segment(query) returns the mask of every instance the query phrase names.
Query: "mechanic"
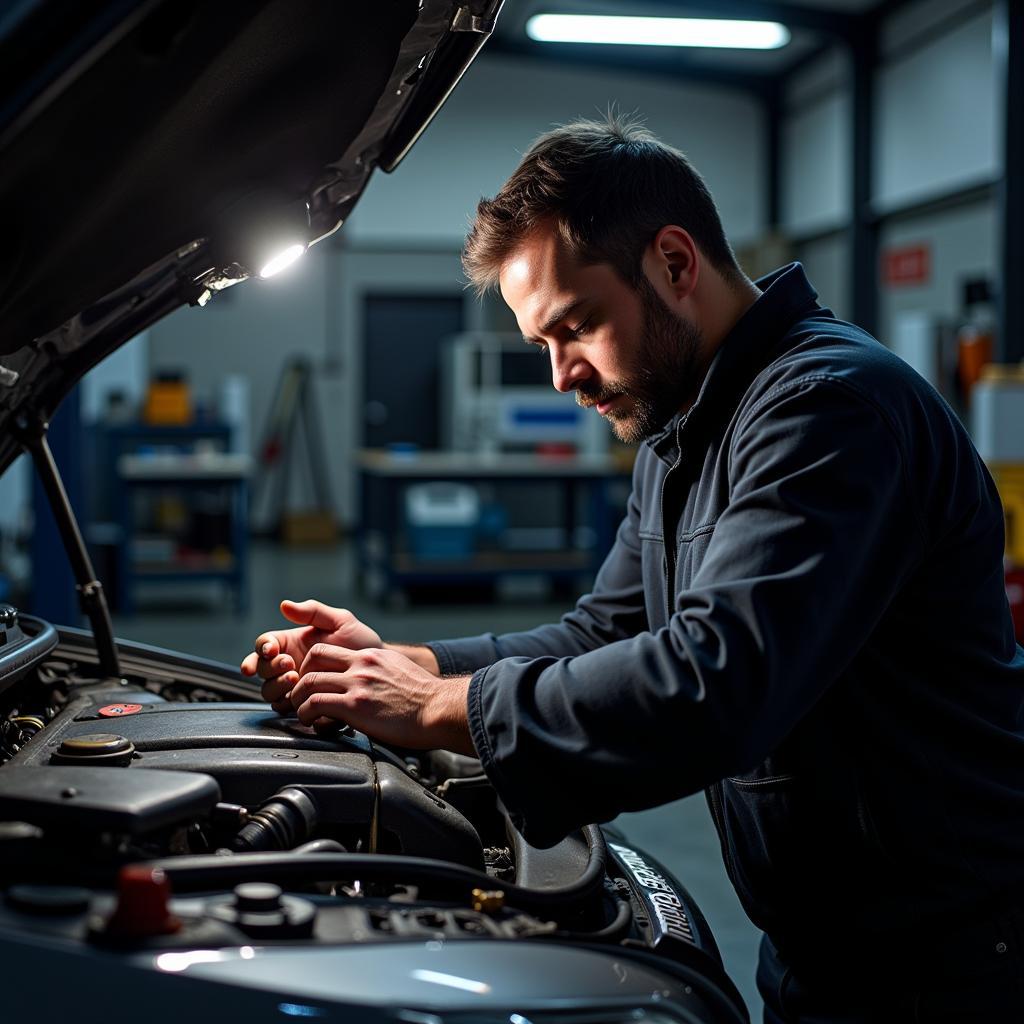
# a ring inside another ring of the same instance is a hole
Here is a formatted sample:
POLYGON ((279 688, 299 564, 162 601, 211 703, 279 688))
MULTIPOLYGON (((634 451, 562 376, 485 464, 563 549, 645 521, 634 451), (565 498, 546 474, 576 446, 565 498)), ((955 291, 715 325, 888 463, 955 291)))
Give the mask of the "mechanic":
POLYGON ((481 293, 497 284, 529 343, 548 349, 555 386, 608 419, 620 439, 640 443, 627 512, 593 587, 561 621, 525 632, 408 646, 388 644, 349 612, 312 601, 281 604, 295 628, 265 632, 242 664, 277 710, 309 724, 339 719, 385 743, 418 748, 443 747, 477 756, 518 829, 535 845, 552 845, 574 828, 706 790, 728 872, 748 913, 763 932, 758 977, 767 1021, 1024 1021, 1024 653, 1015 642, 1003 581, 1003 518, 996 489, 956 416, 928 384, 866 333, 822 308, 799 263, 752 283, 739 269, 706 186, 684 156, 627 119, 611 115, 606 122, 576 122, 541 136, 494 199, 481 201, 463 254, 467 275, 481 293))

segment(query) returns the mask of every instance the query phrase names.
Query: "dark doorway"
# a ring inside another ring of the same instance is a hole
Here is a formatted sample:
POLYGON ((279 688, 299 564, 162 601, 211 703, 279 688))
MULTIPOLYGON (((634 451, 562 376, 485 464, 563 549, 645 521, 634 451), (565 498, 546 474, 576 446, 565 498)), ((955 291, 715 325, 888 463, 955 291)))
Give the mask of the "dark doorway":
POLYGON ((367 294, 364 299, 363 447, 382 447, 393 443, 412 442, 423 448, 437 448, 440 440, 439 401, 441 339, 464 330, 464 297, 461 293, 423 295, 367 294))

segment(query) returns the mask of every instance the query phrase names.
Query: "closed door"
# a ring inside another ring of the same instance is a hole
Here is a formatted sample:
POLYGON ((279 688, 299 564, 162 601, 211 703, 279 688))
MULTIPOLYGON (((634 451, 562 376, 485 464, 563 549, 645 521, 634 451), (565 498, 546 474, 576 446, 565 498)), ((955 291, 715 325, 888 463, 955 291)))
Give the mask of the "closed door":
POLYGON ((464 296, 460 291, 450 294, 415 295, 367 294, 364 298, 363 447, 381 447, 395 443, 410 442, 425 448, 437 448, 440 440, 439 385, 441 341, 446 337, 463 330, 464 296))

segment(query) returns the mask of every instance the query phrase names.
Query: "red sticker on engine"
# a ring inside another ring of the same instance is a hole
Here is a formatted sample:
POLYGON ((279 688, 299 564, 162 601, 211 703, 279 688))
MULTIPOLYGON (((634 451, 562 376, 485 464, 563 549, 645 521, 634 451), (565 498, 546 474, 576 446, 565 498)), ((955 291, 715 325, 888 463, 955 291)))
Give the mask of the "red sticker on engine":
POLYGON ((132 703, 124 703, 122 704, 113 704, 102 707, 97 711, 98 715, 105 717, 117 717, 136 714, 142 710, 143 705, 132 703))

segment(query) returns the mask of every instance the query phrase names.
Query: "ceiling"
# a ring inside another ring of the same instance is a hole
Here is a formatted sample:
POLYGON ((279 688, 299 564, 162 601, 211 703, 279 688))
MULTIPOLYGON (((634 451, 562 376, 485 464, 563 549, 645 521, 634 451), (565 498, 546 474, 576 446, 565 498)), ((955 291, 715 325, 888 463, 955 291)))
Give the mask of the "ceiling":
POLYGON ((614 70, 664 74, 756 88, 758 82, 775 79, 827 45, 847 35, 858 17, 894 4, 891 0, 684 0, 506 0, 496 30, 485 52, 511 55, 572 65, 614 70), (793 37, 785 47, 770 51, 756 51, 539 43, 528 38, 524 28, 531 15, 545 12, 666 17, 710 17, 781 21, 789 27, 793 37))

